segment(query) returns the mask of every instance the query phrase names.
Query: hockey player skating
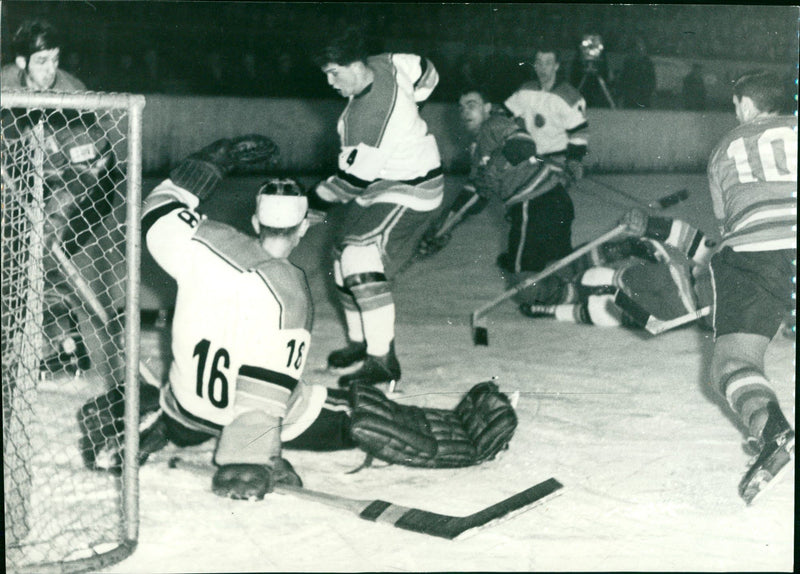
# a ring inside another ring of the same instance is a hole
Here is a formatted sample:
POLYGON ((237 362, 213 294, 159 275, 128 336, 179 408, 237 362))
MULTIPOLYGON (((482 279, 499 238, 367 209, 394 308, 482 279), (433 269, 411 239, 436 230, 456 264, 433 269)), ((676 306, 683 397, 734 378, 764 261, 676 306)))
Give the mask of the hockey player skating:
POLYGON ((704 233, 684 221, 667 217, 649 216, 639 209, 633 209, 626 214, 621 223, 626 225, 629 236, 621 240, 602 244, 564 269, 544 279, 524 292, 525 301, 520 304, 522 314, 533 318, 552 317, 561 321, 589 324, 606 327, 635 325, 631 317, 615 304, 615 294, 619 289, 625 293, 640 307, 659 320, 666 321, 695 312, 712 301, 708 261, 715 245, 715 240, 706 238, 704 233))
POLYGON ((348 101, 337 125, 341 145, 337 173, 319 184, 315 191, 324 201, 344 203, 343 224, 333 240, 334 278, 346 321, 347 346, 329 354, 328 363, 332 369, 358 369, 339 378, 339 385, 391 383, 400 379, 401 369, 395 351, 395 307, 391 287, 393 276, 412 255, 419 238, 435 216, 443 198, 443 178, 438 144, 418 112, 418 104, 425 101, 438 83, 438 74, 429 59, 411 54, 390 54, 370 55, 358 30, 349 29, 326 45, 316 59, 331 86, 348 101))
MULTIPOLYGON (((246 136, 232 140, 220 140, 180 162, 146 199, 141 227, 152 257, 178 282, 171 341, 173 358, 167 384, 160 390, 141 385, 140 463, 170 441, 182 447, 217 438, 212 488, 216 495, 238 499, 260 499, 277 483, 301 485, 300 477, 282 455, 283 447, 316 450, 335 450, 360 446, 365 452, 386 461, 421 467, 457 467, 479 463, 492 458, 510 442, 517 420, 509 400, 491 381, 474 386, 453 411, 400 405, 389 400, 379 389, 354 385, 346 391, 305 383, 302 378, 310 343, 312 304, 304 272, 286 260, 309 227, 307 198, 297 183, 289 179, 270 179, 258 189, 252 222, 257 238, 201 216, 201 203, 215 192, 222 175, 260 155, 266 146, 261 136, 246 136)), ((116 388, 84 405, 80 411, 84 462, 92 469, 117 468, 120 462, 123 389, 116 388)))
POLYGON ((719 249, 711 258, 714 299, 713 320, 715 341, 709 382, 726 401, 747 433, 748 441, 758 453, 739 485, 739 493, 748 504, 787 467, 794 449, 794 433, 780 409, 777 397, 765 374, 764 361, 767 346, 793 305, 793 278, 796 272, 797 116, 781 115, 786 103, 785 89, 780 79, 770 72, 746 74, 734 84, 732 97, 739 126, 726 135, 713 151, 708 166, 708 177, 714 212, 720 226, 722 238, 719 249))
MULTIPOLYGON (((524 84, 505 101, 505 106, 513 115, 521 120, 533 139, 539 157, 562 166, 569 180, 580 180, 583 176, 582 161, 588 150, 588 125, 585 115, 586 104, 581 94, 567 82, 559 81, 558 75, 560 68, 559 55, 556 50, 541 48, 536 53, 534 67, 539 81, 524 84)), ((512 226, 507 252, 497 260, 501 268, 517 273, 541 271, 550 262, 561 258, 572 252, 571 227, 574 216, 574 207, 567 191, 568 181, 557 185, 547 193, 532 200, 519 203, 508 209, 512 226)))

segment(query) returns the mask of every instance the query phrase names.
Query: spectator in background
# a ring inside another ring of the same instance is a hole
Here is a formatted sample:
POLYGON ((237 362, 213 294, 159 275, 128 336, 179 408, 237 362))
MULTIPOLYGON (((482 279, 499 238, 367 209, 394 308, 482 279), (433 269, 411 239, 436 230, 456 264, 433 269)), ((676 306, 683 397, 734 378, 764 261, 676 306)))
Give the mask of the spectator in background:
POLYGON ((231 92, 232 89, 228 80, 227 65, 222 53, 217 50, 212 50, 205 56, 204 66, 201 68, 196 88, 199 93, 207 95, 223 95, 231 92))
POLYGON ((690 110, 704 110, 706 107, 706 91, 701 64, 697 63, 693 63, 689 74, 683 79, 682 90, 683 100, 685 109, 690 110))
POLYGON ((246 96, 265 96, 267 88, 264 71, 259 68, 255 53, 251 51, 245 51, 241 56, 238 73, 239 94, 246 96))
POLYGON ((134 61, 133 56, 129 53, 123 53, 118 56, 117 64, 113 67, 111 72, 106 79, 105 90, 113 92, 134 92, 140 90, 137 80, 139 71, 134 66, 134 61))
POLYGON ((160 58, 157 50, 151 47, 144 53, 143 60, 144 65, 143 70, 144 74, 141 81, 141 90, 146 93, 158 93, 162 91, 162 79, 160 73, 160 58))
POLYGON ((624 108, 650 108, 652 104, 652 96, 656 88, 656 78, 654 65, 647 51, 646 43, 642 37, 636 37, 634 41, 634 52, 626 57, 618 81, 618 86, 620 98, 619 105, 624 108))
POLYGON ((35 91, 46 90, 69 92, 82 91, 86 90, 85 84, 71 74, 58 68, 62 43, 58 31, 50 24, 43 20, 25 20, 16 32, 13 39, 15 62, 4 66, 0 72, 0 83, 4 90, 26 89, 35 91))

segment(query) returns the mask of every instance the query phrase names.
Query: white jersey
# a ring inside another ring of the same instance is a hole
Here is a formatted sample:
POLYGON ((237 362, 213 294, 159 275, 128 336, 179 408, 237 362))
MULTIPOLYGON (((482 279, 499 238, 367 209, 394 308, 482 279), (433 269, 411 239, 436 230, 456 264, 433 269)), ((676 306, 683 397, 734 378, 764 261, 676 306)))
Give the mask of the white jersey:
POLYGON ((375 203, 397 203, 418 211, 432 211, 440 205, 443 197, 443 180, 439 150, 434 136, 428 132, 427 123, 419 116, 418 103, 428 98, 438 82, 438 75, 432 63, 426 59, 412 54, 383 54, 368 58, 367 64, 374 74, 374 80, 364 92, 349 98, 348 104, 338 121, 337 129, 341 143, 337 175, 330 177, 321 187, 320 192, 328 200, 348 201, 352 199, 365 206, 375 203))
POLYGON ((552 91, 544 91, 534 83, 528 83, 521 87, 505 101, 505 105, 513 114, 524 121, 525 127, 535 141, 538 156, 566 153, 568 147, 577 149, 580 157, 584 156, 588 143, 588 125, 585 115, 586 103, 578 91, 567 83, 560 83, 553 87, 552 91))
POLYGON ((303 394, 301 379, 309 349, 312 309, 309 289, 303 271, 284 259, 273 259, 259 245, 258 240, 224 224, 204 219, 195 210, 198 198, 168 179, 161 183, 146 200, 144 209, 143 230, 148 248, 158 264, 176 280, 178 287, 172 334, 173 360, 169 374, 169 391, 161 402, 169 414, 193 428, 209 430, 225 426, 244 410, 261 409, 277 417, 285 417, 291 395, 303 394))

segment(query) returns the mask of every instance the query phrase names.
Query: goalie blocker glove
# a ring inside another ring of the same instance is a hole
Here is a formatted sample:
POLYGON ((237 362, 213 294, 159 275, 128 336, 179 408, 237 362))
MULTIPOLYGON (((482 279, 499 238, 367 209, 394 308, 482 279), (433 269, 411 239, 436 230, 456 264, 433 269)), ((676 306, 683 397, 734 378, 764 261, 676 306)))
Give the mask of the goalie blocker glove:
POLYGON ((415 467, 436 468, 453 468, 475 465, 491 459, 509 444, 517 426, 517 418, 508 398, 493 382, 484 382, 473 387, 453 410, 433 409, 399 404, 389 399, 379 390, 373 387, 353 386, 351 396, 352 412, 351 435, 362 450, 383 461, 415 467))

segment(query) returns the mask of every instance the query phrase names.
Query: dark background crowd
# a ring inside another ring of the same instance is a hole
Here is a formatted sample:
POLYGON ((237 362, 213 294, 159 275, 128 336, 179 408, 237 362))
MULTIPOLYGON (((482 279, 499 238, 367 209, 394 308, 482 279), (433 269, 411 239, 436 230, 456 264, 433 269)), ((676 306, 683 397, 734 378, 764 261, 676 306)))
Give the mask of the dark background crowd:
MULTIPOLYGON (((389 51, 411 51, 429 56, 439 69, 441 83, 431 99, 450 102, 465 82, 489 83, 501 98, 535 74, 530 63, 536 45, 545 44, 561 49, 565 57, 562 73, 577 87, 586 72, 578 48, 584 33, 601 34, 606 54, 617 54, 616 64, 601 60, 599 74, 620 107, 649 107, 703 109, 707 106, 701 60, 728 60, 757 64, 797 63, 797 8, 792 6, 587 4, 321 3, 104 1, 98 2, 33 2, 13 0, 2 3, 2 64, 13 61, 10 39, 23 18, 44 17, 60 29, 68 41, 62 54, 61 67, 82 79, 91 90, 230 96, 327 98, 333 95, 322 74, 311 62, 311 48, 334 31, 357 22, 363 24, 379 48, 389 51), (677 98, 656 93, 655 79, 649 80, 655 57, 680 58, 692 67, 677 98)), ((607 99, 590 80, 581 87, 589 106, 607 106, 607 99)))

